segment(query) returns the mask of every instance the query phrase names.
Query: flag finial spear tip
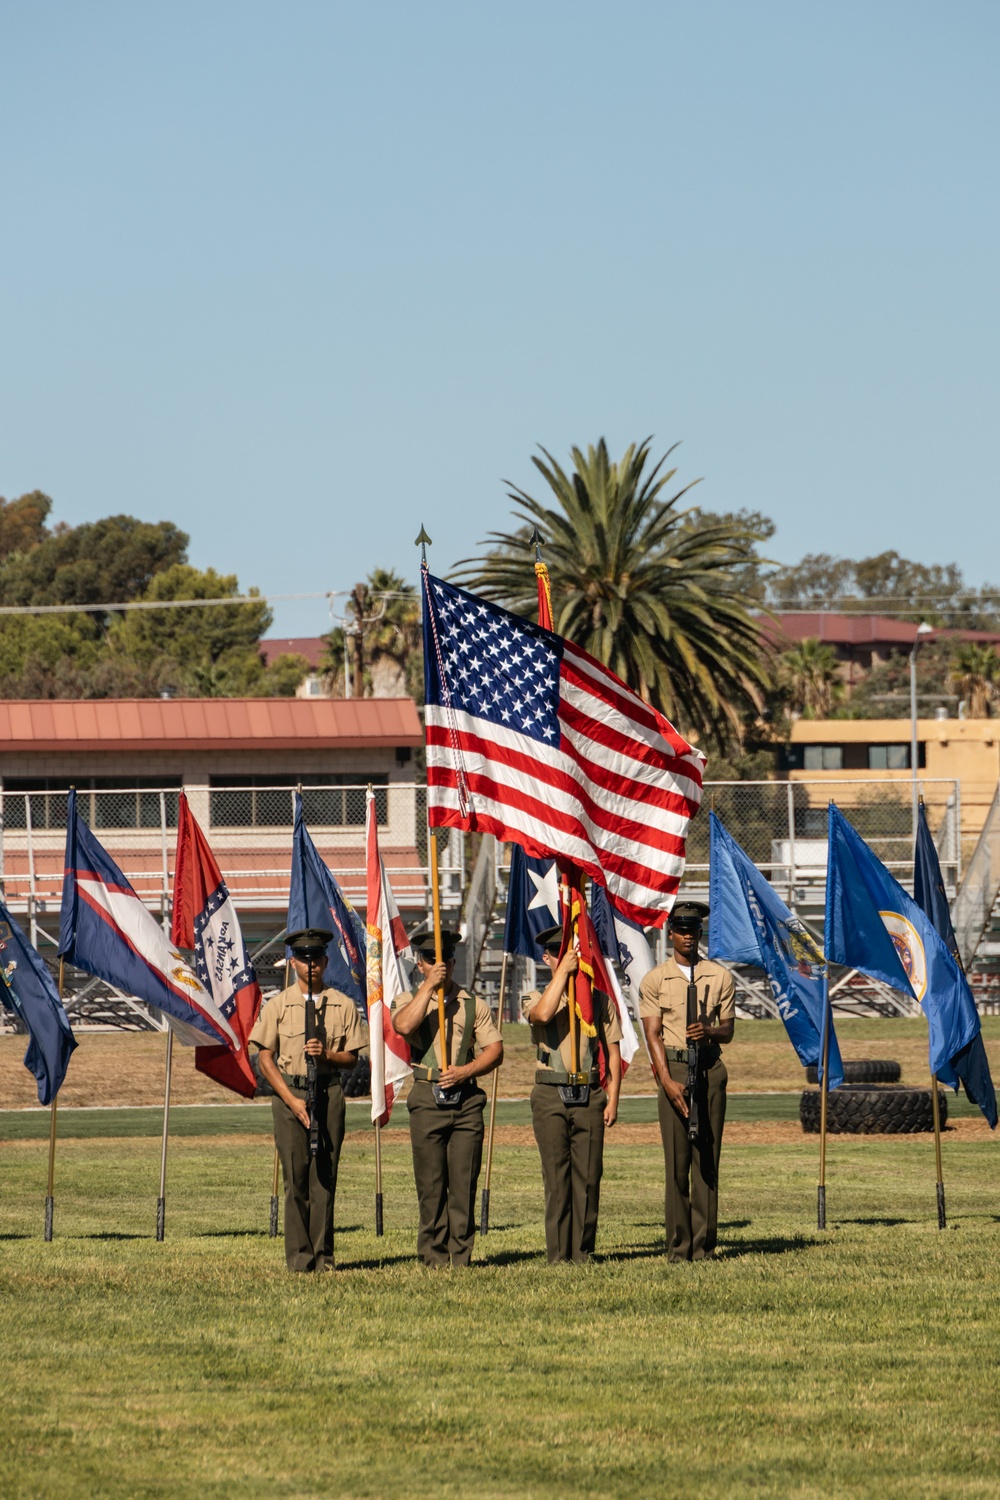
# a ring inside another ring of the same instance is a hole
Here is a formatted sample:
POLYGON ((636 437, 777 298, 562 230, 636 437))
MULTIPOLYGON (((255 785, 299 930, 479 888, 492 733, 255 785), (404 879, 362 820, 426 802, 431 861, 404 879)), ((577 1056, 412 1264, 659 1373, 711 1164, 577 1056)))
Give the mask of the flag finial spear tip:
POLYGON ((536 523, 533 527, 530 540, 535 549, 535 558, 536 562, 541 562, 541 544, 542 536, 536 523))
POLYGON ((432 540, 428 534, 425 527, 421 525, 420 532, 414 543, 422 547, 422 563, 426 563, 426 545, 432 545, 432 540))

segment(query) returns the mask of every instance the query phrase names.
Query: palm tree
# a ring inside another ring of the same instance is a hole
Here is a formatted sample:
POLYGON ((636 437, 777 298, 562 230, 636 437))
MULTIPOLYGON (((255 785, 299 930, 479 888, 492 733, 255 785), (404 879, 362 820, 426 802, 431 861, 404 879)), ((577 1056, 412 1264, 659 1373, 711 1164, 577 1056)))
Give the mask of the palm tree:
POLYGON ((993 706, 1000 696, 1000 657, 994 647, 973 642, 963 642, 956 649, 951 679, 961 698, 965 700, 970 718, 991 717, 993 706))
POLYGON ((830 715, 834 702, 843 694, 843 684, 840 678, 838 659, 833 648, 815 638, 806 638, 782 655, 779 671, 779 679, 787 694, 787 702, 790 709, 811 718, 825 719, 830 715))
MULTIPOLYGON (((373 692, 373 674, 383 664, 390 667, 390 677, 395 675, 401 688, 412 695, 422 698, 422 639, 420 603, 415 587, 393 571, 376 567, 369 575, 365 583, 357 585, 348 604, 360 626, 360 634, 351 631, 356 654, 356 663, 360 660, 365 694, 373 692)), ((323 664, 324 670, 334 675, 343 671, 344 631, 340 626, 325 637, 327 649, 323 664)))
POLYGON ((491 533, 484 544, 492 549, 483 557, 462 560, 453 576, 465 586, 519 613, 534 616, 537 604, 532 530, 537 526, 542 553, 551 577, 554 628, 604 662, 638 693, 686 729, 720 743, 742 738, 745 716, 760 709, 768 675, 752 598, 743 592, 733 573, 751 557, 759 534, 734 519, 701 519, 696 511, 678 504, 693 486, 686 485, 667 498, 664 492, 678 470, 664 468, 673 447, 647 471, 651 439, 629 446, 619 462, 611 462, 604 438, 594 448, 571 450, 574 471, 569 476, 546 450, 532 459, 556 503, 548 507, 514 485, 509 491, 521 528, 511 533, 491 533))

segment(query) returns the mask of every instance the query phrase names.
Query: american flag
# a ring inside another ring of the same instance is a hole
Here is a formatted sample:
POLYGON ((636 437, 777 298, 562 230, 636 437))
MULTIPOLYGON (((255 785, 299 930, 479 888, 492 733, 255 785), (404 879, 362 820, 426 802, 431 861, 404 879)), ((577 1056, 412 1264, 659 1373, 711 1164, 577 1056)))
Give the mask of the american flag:
POLYGON ((426 730, 430 824, 490 832, 536 855, 557 854, 605 886, 623 912, 649 926, 663 924, 684 873, 686 829, 700 803, 705 757, 685 741, 667 720, 587 652, 549 631, 436 578, 423 569, 426 730))

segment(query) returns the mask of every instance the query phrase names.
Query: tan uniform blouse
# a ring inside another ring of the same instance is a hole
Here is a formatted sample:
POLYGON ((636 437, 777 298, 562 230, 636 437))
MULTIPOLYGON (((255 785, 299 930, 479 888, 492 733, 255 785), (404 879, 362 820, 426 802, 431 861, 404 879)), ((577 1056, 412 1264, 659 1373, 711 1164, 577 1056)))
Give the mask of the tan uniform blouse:
MULTIPOLYGON (((558 1039, 558 1054, 562 1063, 562 1070, 568 1073, 573 1069, 569 1030, 569 1012, 567 995, 565 990, 549 1023, 531 1025, 531 1037, 537 1053, 536 1069, 540 1073, 556 1071, 546 1057, 551 1055, 553 1039, 558 1039)), ((601 1006, 598 1013, 599 1025, 608 1044, 621 1043, 622 1034, 616 1007, 603 994, 597 993, 594 1000, 601 1006)), ((587 1071, 596 1064, 597 1040, 580 1031, 581 1067, 587 1071)), ((523 995, 520 1006, 522 1017, 527 1020, 531 1011, 540 1001, 542 992, 535 990, 523 995)))
MULTIPOLYGON (((641 981, 639 989, 639 1018, 660 1017, 663 1045, 678 1048, 686 1048, 688 966, 680 969, 672 956, 666 962, 650 970, 641 981)), ((698 1019, 715 1028, 735 1016, 735 981, 729 971, 711 960, 699 959, 694 972, 698 995, 698 1019)))
MULTIPOLYGON (((249 1045, 274 1052, 279 1071, 289 1075, 304 1075, 307 1070, 305 1051, 305 1026, 306 996, 296 983, 263 1005, 249 1039, 249 1045)), ((316 1033, 327 1050, 356 1052, 368 1045, 368 1032, 353 1001, 341 992, 329 987, 314 997, 316 1012, 316 1033)), ((319 1058, 319 1073, 329 1071, 329 1066, 319 1058)))
MULTIPOLYGON (((485 1001, 453 986, 445 1001, 446 1033, 449 1065, 464 1065, 487 1046, 503 1041, 489 1007, 485 1001), (467 1054, 464 1058, 458 1055, 465 1026, 466 1009, 465 1002, 469 998, 475 998, 475 1016, 467 1054)), ((441 1053, 436 993, 423 1023, 408 1039, 414 1061, 419 1061, 425 1050, 419 1039, 430 1031, 434 1049, 435 1067, 441 1069, 441 1053)), ((393 1008, 393 1014, 412 999, 412 995, 399 997, 393 1008)))

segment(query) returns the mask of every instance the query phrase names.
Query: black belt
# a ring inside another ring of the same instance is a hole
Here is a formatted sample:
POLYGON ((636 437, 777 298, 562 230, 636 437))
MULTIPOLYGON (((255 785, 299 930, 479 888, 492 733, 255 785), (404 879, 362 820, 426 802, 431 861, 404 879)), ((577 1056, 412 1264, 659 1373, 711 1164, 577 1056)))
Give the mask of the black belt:
MULTIPOLYGON (((292 1088, 307 1092, 309 1085, 308 1075, 290 1075, 282 1073, 280 1077, 292 1088)), ((316 1082, 318 1088, 328 1088, 334 1084, 339 1085, 341 1081, 340 1072, 334 1072, 318 1075, 316 1082)))
MULTIPOLYGON (((711 1065, 721 1056, 721 1049, 718 1044, 712 1043, 707 1046, 698 1048, 699 1061, 711 1065)), ((665 1046, 664 1051, 666 1058, 671 1061, 687 1063, 688 1059, 688 1049, 665 1046)))
MULTIPOLYGON (((569 1082, 570 1074, 556 1074, 550 1071, 538 1069, 535 1075, 535 1084, 554 1086, 566 1086, 569 1082)), ((595 1087, 600 1085, 600 1074, 598 1069, 594 1068, 587 1074, 581 1075, 584 1081, 595 1087)))

